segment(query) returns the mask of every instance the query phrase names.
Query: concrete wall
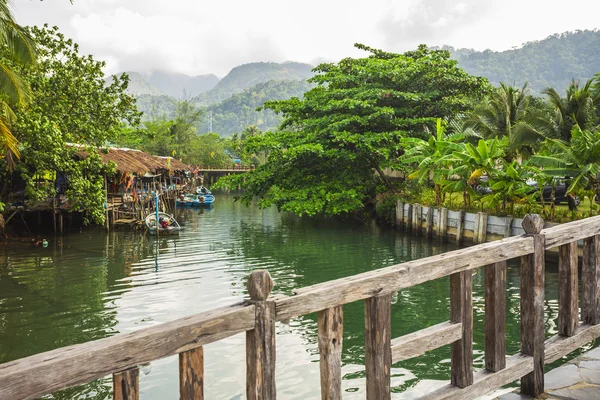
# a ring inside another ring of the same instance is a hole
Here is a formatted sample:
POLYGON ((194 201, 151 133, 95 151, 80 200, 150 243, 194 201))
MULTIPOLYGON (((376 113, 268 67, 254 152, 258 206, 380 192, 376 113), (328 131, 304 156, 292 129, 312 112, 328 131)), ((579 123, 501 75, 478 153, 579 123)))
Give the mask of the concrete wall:
MULTIPOLYGON (((466 213, 462 211, 454 211, 443 208, 428 207, 417 204, 406 204, 399 201, 396 208, 396 225, 410 231, 431 237, 436 237, 448 240, 454 240, 459 243, 466 239, 478 243, 489 241, 511 236, 520 235, 525 233, 521 226, 523 220, 519 218, 490 216, 483 212, 475 213, 466 213), (432 217, 428 217, 431 211, 432 217)), ((556 225, 555 223, 546 223, 545 227, 556 225)))

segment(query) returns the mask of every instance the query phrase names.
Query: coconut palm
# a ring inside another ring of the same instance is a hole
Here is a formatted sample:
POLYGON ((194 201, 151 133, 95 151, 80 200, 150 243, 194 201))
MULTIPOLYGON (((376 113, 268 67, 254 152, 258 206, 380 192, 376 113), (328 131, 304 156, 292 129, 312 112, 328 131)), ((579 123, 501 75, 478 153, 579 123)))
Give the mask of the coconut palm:
POLYGON ((566 193, 579 193, 587 195, 590 200, 590 214, 592 211, 593 197, 600 198, 600 127, 593 131, 580 129, 579 125, 575 125, 572 130, 570 142, 557 139, 547 139, 547 152, 533 156, 531 162, 543 168, 544 173, 551 176, 564 178, 568 176, 572 178, 566 193))
POLYGON ((0 45, 4 56, 0 61, 0 154, 6 156, 10 166, 13 155, 19 157, 17 140, 12 133, 10 127, 15 118, 15 114, 12 107, 24 104, 30 99, 31 93, 29 86, 13 67, 26 67, 33 66, 36 61, 36 50, 34 41, 26 30, 15 22, 10 7, 10 0, 0 0, 0 45))
POLYGON ((460 131, 466 135, 486 139, 499 138, 497 139, 507 138, 507 158, 512 161, 518 154, 527 156, 532 153, 532 148, 539 139, 540 135, 529 135, 527 131, 519 131, 518 127, 525 119, 530 109, 530 97, 528 93, 528 85, 518 88, 501 83, 499 87, 490 94, 473 112, 466 115, 460 123, 460 131))
POLYGON ((596 120, 596 108, 600 103, 600 96, 593 91, 593 86, 594 79, 589 79, 581 89, 578 81, 573 79, 566 91, 566 97, 562 98, 554 88, 548 88, 542 92, 548 97, 549 102, 556 110, 554 122, 558 126, 560 133, 560 138, 565 141, 570 140, 573 127, 577 125, 584 130, 592 128, 596 120))

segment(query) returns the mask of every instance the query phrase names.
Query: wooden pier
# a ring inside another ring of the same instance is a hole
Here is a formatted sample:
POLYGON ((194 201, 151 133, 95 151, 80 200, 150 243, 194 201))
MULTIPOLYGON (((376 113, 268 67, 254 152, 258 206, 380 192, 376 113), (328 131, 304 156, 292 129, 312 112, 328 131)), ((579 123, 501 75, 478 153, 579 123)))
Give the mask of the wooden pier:
POLYGON ((180 399, 203 399, 204 357, 202 346, 246 331, 246 394, 248 399, 276 399, 275 370, 276 351, 287 351, 276 347, 275 322, 318 312, 318 345, 320 353, 321 387, 322 399, 342 399, 341 359, 343 342, 343 304, 364 301, 365 339, 366 396, 370 400, 390 399, 391 364, 414 357, 441 346, 451 345, 451 380, 447 385, 424 397, 430 399, 473 399, 520 379, 522 395, 538 396, 544 391, 544 364, 554 361, 600 336, 600 216, 545 229, 539 215, 528 215, 523 222, 525 234, 441 254, 298 289, 294 296, 269 296, 274 284, 267 271, 253 271, 248 280, 249 300, 130 333, 54 350, 0 365, 0 399, 30 399, 112 374, 114 385, 114 399, 139 399, 139 365, 164 357, 179 354, 180 399), (448 321, 395 339, 391 339, 391 324, 402 324, 391 318, 391 300, 394 292, 446 276, 450 277, 450 310, 448 321), (521 308, 521 348, 518 354, 506 356, 505 344, 506 261, 520 258, 521 272, 520 302, 521 308), (559 334, 545 340, 544 319, 544 287, 545 249, 560 248, 559 277, 559 334), (472 273, 481 266, 485 271, 485 370, 473 372, 473 329, 472 273), (578 298, 578 268, 575 248, 578 240, 584 240, 581 299, 578 298))

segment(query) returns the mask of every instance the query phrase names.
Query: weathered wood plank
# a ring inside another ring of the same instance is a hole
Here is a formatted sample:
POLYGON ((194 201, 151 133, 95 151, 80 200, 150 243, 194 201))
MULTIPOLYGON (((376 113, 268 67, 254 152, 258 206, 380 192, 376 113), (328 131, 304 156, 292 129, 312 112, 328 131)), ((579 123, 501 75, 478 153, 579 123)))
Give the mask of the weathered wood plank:
POLYGON ((600 216, 596 216, 559 225, 544 229, 540 232, 546 237, 545 243, 546 249, 570 243, 593 236, 600 235, 600 216))
POLYGON ((579 323, 578 292, 578 251, 577 242, 574 242, 559 246, 559 278, 558 301, 559 305, 558 326, 558 333, 567 336, 572 336, 579 323))
POLYGON ((536 397, 544 392, 544 307, 544 249, 544 236, 539 234, 543 223, 540 216, 528 214, 524 217, 523 227, 532 237, 534 241, 534 254, 521 257, 521 283, 520 287, 521 299, 521 324, 520 328, 521 338, 521 354, 533 356, 533 371, 521 378, 521 393, 529 396, 536 397))
POLYGON ((506 362, 506 368, 497 372, 492 372, 485 370, 475 373, 473 384, 465 388, 460 388, 450 384, 424 396, 420 399, 435 400, 463 400, 474 399, 487 394, 497 389, 518 379, 522 376, 533 370, 533 357, 518 354, 508 358, 506 362))
POLYGON ((404 228, 404 203, 398 200, 397 202, 396 209, 396 226, 402 228, 404 228))
POLYGON ((506 359, 505 340, 506 310, 506 261, 485 266, 485 337, 484 341, 485 353, 485 366, 488 371, 495 372, 499 371, 505 368, 506 359))
POLYGON ((365 299, 364 303, 365 307, 365 359, 366 381, 366 396, 367 400, 383 400, 390 399, 391 395, 391 366, 392 362, 391 351, 391 293, 365 299))
POLYGON ((393 339, 391 342, 392 358, 393 363, 419 356, 429 351, 433 350, 461 339, 462 335, 462 323, 452 323, 448 321, 393 339))
POLYGON ((284 320, 297 316, 319 311, 323 309, 371 297, 383 293, 390 293, 458 272, 474 269, 488 264, 502 261, 525 255, 533 252, 533 238, 524 236, 517 236, 437 255, 347 277, 307 287, 297 290, 297 295, 276 299, 277 320, 284 320))
POLYGON ((127 334, 121 334, 108 338, 58 349, 0 365, 0 398, 15 399, 28 399, 103 377, 116 372, 195 348, 254 328, 254 306, 238 304, 183 318, 127 334))
POLYGON ((433 236, 433 227, 434 229, 433 220, 433 207, 429 205, 428 209, 426 227, 426 234, 427 238, 432 238, 433 236))
POLYGON ((139 400, 139 370, 137 367, 113 374, 113 400, 139 400))
POLYGON ((457 222, 456 238, 456 245, 459 246, 462 242, 462 241, 464 234, 464 220, 465 212, 462 210, 460 210, 457 222))
POLYGON ((472 271, 468 270, 454 274, 450 276, 450 322, 455 323, 461 323, 461 339, 452 343, 451 348, 451 383, 462 388, 469 386, 473 383, 473 349, 472 342, 473 320, 472 285, 472 271))
POLYGON ((600 236, 595 236, 584 239, 582 276, 582 303, 581 305, 582 319, 585 323, 596 324, 600 324, 600 236))
POLYGON ((324 400, 338 400, 342 398, 342 382, 341 362, 343 342, 343 306, 338 306, 323 310, 318 313, 318 342, 320 357, 320 368, 321 398, 324 400))
POLYGON ((575 331, 573 335, 569 337, 560 335, 556 335, 550 338, 545 341, 545 363, 551 363, 568 354, 576 350, 585 344, 590 342, 600 336, 600 325, 581 324, 575 331))
POLYGON ((267 299, 274 284, 267 270, 256 270, 251 273, 247 285, 251 300, 255 307, 255 320, 254 329, 246 331, 246 396, 248 400, 267 400, 276 399, 275 369, 276 360, 275 305, 274 301, 267 299))
POLYGON ((479 229, 479 234, 478 243, 485 243, 487 239, 487 232, 488 218, 486 213, 481 211, 478 215, 480 220, 479 229))
POLYGON ((447 241, 448 229, 447 225, 448 217, 448 209, 443 207, 442 207, 438 209, 439 213, 438 238, 443 241, 447 241))
POLYGON ((204 356, 203 347, 199 347, 179 354, 179 376, 180 400, 204 400, 204 356))
POLYGON ((412 231, 413 227, 413 205, 409 203, 406 212, 406 231, 412 231))

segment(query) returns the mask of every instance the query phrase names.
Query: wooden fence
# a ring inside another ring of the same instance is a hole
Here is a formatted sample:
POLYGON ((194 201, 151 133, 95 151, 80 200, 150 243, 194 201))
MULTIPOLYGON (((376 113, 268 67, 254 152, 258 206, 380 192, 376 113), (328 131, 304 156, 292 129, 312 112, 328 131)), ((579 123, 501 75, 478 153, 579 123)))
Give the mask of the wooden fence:
POLYGON ((179 354, 180 399, 203 399, 203 345, 246 331, 247 399, 275 399, 276 321, 317 312, 322 399, 338 399, 342 398, 341 379, 341 359, 343 339, 343 304, 364 300, 365 337, 366 397, 373 400, 390 399, 390 372, 392 364, 445 345, 451 345, 451 383, 424 397, 431 399, 468 399, 478 397, 521 378, 521 393, 536 396, 544 391, 544 364, 556 360, 600 336, 600 216, 545 229, 539 215, 529 215, 523 220, 524 235, 512 237, 319 284, 299 289, 294 296, 269 296, 274 283, 267 271, 253 271, 248 282, 249 301, 187 317, 135 332, 59 349, 0 365, 0 399, 28 399, 113 374, 114 399, 135 399, 139 397, 138 366, 157 359, 179 354), (450 275, 450 312, 449 321, 391 340, 391 299, 394 292, 450 275), (517 355, 505 356, 506 261, 521 258, 521 350, 517 355), (560 248, 558 335, 545 340, 544 323, 544 251, 554 247, 560 248), (485 370, 474 373, 472 339, 473 328, 472 273, 478 267, 485 267, 485 370), (584 241, 582 277, 582 300, 578 302, 577 240, 584 241), (581 308, 581 323, 578 313, 578 304, 581 308))

